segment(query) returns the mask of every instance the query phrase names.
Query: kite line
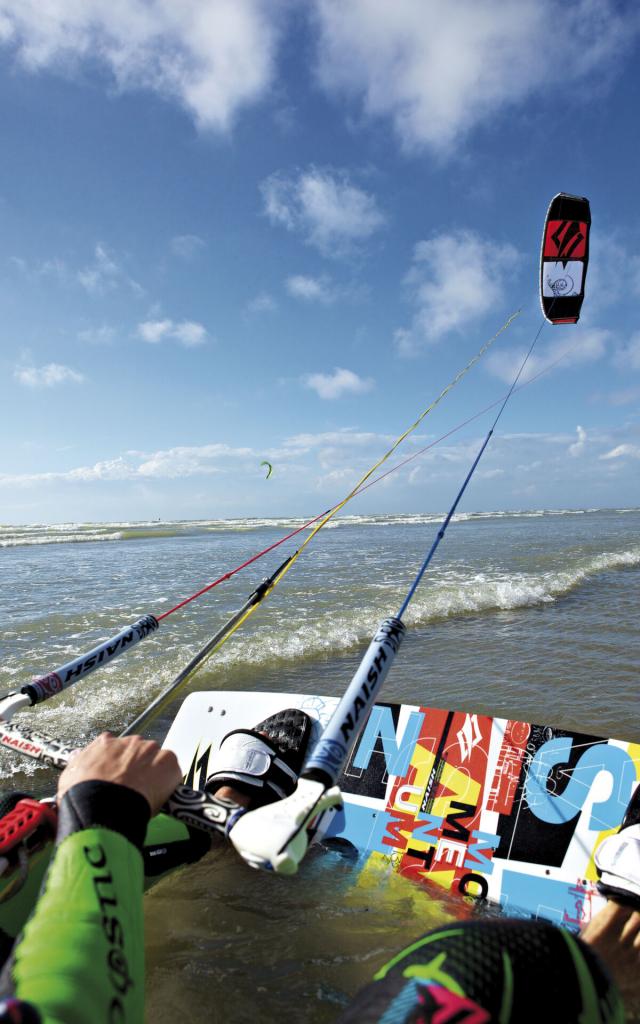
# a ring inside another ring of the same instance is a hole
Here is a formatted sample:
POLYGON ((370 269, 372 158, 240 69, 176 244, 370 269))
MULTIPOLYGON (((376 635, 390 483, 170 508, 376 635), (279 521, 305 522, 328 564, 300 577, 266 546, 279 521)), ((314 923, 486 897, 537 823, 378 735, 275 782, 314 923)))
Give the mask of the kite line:
POLYGON ((430 404, 358 481, 343 500, 327 512, 316 517, 234 569, 226 573, 191 596, 159 616, 146 614, 97 647, 57 669, 26 684, 17 694, 10 694, 0 702, 0 719, 8 720, 20 708, 43 702, 78 682, 87 675, 106 664, 156 631, 161 621, 222 582, 229 579, 243 568, 310 526, 314 527, 300 546, 259 589, 260 593, 258 600, 249 599, 245 604, 216 635, 217 643, 207 645, 207 660, 238 630, 286 574, 321 529, 362 490, 372 476, 393 454, 407 437, 415 431, 429 413, 433 411, 446 396, 476 364, 500 336, 521 313, 519 309, 512 313, 496 332, 442 390, 430 404))
POLYGON ((337 782, 394 662, 407 628, 403 617, 468 486, 524 370, 544 326, 542 321, 483 441, 426 555, 411 584, 396 616, 384 619, 379 625, 348 686, 306 761, 294 792, 274 805, 247 811, 230 832, 231 843, 249 866, 285 874, 295 873, 306 852, 320 814, 339 805, 342 797, 337 782))
MULTIPOLYGON (((249 603, 242 615, 232 617, 218 642, 209 647, 206 659, 199 661, 198 666, 212 656, 244 623, 256 610, 259 605, 275 588, 288 572, 319 531, 357 494, 376 471, 386 462, 409 435, 414 432, 427 415, 432 411, 480 359, 497 339, 521 313, 521 308, 510 315, 499 329, 445 387, 415 421, 412 425, 403 432, 383 455, 358 481, 344 499, 321 517, 315 517, 320 519, 300 546, 298 550, 291 555, 264 585, 265 589, 259 600, 249 603)), ((171 683, 171 692, 176 689, 171 683)))

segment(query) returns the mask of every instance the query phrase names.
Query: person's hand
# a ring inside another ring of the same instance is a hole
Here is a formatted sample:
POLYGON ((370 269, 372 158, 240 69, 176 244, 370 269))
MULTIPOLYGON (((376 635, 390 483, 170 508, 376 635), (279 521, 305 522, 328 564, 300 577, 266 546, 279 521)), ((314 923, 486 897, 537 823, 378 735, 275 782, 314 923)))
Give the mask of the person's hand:
POLYGON ((624 996, 636 1002, 640 997, 640 912, 619 904, 611 898, 602 910, 597 913, 580 933, 580 938, 593 948, 609 969, 624 996))
POLYGON ((86 747, 74 755, 60 776, 57 794, 59 802, 68 789, 80 782, 99 780, 127 786, 141 794, 149 803, 152 815, 156 814, 169 796, 182 781, 182 774, 175 753, 161 748, 156 742, 136 736, 117 738, 108 733, 102 733, 86 747))

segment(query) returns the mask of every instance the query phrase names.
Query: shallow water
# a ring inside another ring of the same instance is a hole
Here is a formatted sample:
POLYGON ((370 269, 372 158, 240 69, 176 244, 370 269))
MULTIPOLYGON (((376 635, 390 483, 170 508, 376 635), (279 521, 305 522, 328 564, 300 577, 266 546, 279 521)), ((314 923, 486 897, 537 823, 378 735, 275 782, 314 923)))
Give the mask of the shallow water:
MULTIPOLYGON (((409 631, 383 697, 555 724, 640 742, 637 706, 640 647, 637 610, 640 605, 640 511, 603 511, 466 515, 454 521, 406 617, 409 631)), ((149 1021, 167 1022, 187 1013, 191 1021, 254 1021, 258 1010, 263 1020, 329 1022, 351 994, 399 947, 445 917, 470 912, 465 906, 418 892, 402 880, 385 885, 359 880, 353 864, 336 853, 316 853, 293 880, 249 873, 227 849, 161 883, 146 899, 149 1021)), ((64 527, 0 527, 2 649, 0 653, 0 692, 8 691, 80 654, 145 612, 157 614, 297 526, 301 521, 236 521, 230 523, 70 524, 64 527)), ((345 517, 340 526, 322 531, 265 604, 196 677, 190 687, 341 694, 379 620, 397 610, 435 532, 436 516, 345 517)), ((112 665, 24 717, 44 731, 80 743, 102 728, 121 729, 178 671, 263 578, 295 547, 295 539, 163 622, 159 631, 112 665)), ((11 784, 44 792, 52 786, 51 773, 1 753, 0 763, 11 784)), ((163 736, 173 712, 167 712, 153 725, 153 735, 163 736)))

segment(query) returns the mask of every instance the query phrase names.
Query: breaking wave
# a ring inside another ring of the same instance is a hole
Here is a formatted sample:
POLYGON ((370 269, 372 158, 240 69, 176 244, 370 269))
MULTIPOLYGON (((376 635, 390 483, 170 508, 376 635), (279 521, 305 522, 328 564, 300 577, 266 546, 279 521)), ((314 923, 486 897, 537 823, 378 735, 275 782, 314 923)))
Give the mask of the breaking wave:
MULTIPOLYGON (((121 542, 198 536, 228 532, 243 533, 271 530, 290 531, 304 526, 309 521, 304 517, 273 517, 269 518, 240 518, 220 520, 116 522, 110 523, 68 523, 53 525, 0 525, 0 548, 72 543, 121 542)), ((363 526, 377 527, 420 526, 441 523, 445 513, 364 514, 343 515, 326 524, 328 529, 340 529, 363 526)), ((453 518, 454 522, 479 522, 490 520, 540 519, 546 517, 583 516, 607 512, 612 515, 620 515, 639 510, 631 509, 601 510, 597 509, 561 509, 557 510, 516 510, 458 513, 453 518)))
MULTIPOLYGON (((398 610, 409 582, 393 571, 376 577, 367 571, 355 578, 350 564, 338 580, 332 573, 315 576, 315 569, 302 577, 299 585, 282 591, 280 601, 266 602, 259 615, 251 619, 237 640, 224 646, 198 677, 195 688, 261 689, 266 683, 288 678, 305 679, 308 691, 318 690, 325 670, 313 662, 357 653, 369 639, 377 622, 398 610)), ((610 552, 563 551, 554 568, 540 562, 521 572, 505 565, 480 572, 455 560, 441 565, 430 576, 429 585, 418 591, 405 619, 413 630, 457 618, 513 612, 556 602, 603 574, 640 567, 640 545, 628 544, 610 552)), ((206 603, 187 617, 168 620, 161 632, 87 681, 38 710, 38 723, 44 731, 67 739, 71 731, 79 743, 100 728, 119 729, 164 687, 228 615, 221 607, 215 612, 206 603)), ((86 651, 122 623, 112 621, 113 614, 106 609, 57 618, 52 614, 40 624, 34 618, 27 633, 20 625, 5 634, 7 648, 3 671, 5 690, 86 651)), ((8 774, 35 768, 18 766, 13 758, 0 756, 0 767, 8 774)))
MULTIPOLYGON (((405 617, 407 625, 415 627, 470 614, 489 614, 549 604, 566 596, 599 574, 640 565, 640 546, 628 550, 592 556, 564 570, 535 573, 478 573, 463 575, 459 569, 442 571, 422 593, 418 592, 405 617)), ((373 624, 394 612, 404 597, 406 586, 377 584, 371 589, 378 597, 365 603, 355 602, 336 616, 335 610, 328 610, 288 630, 276 629, 271 622, 253 634, 250 644, 224 646, 215 660, 221 666, 261 663, 267 661, 294 661, 333 652, 345 652, 359 645, 370 637, 373 624)))

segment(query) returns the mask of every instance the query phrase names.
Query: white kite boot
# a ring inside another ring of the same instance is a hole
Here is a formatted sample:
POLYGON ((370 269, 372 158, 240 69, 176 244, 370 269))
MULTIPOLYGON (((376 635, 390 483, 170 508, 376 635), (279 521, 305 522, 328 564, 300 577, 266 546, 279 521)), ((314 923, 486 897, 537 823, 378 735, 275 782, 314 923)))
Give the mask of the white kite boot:
POLYGON ((595 863, 599 876, 598 889, 601 894, 614 901, 631 907, 636 910, 640 910, 640 784, 633 794, 618 832, 606 838, 595 852, 595 863))

